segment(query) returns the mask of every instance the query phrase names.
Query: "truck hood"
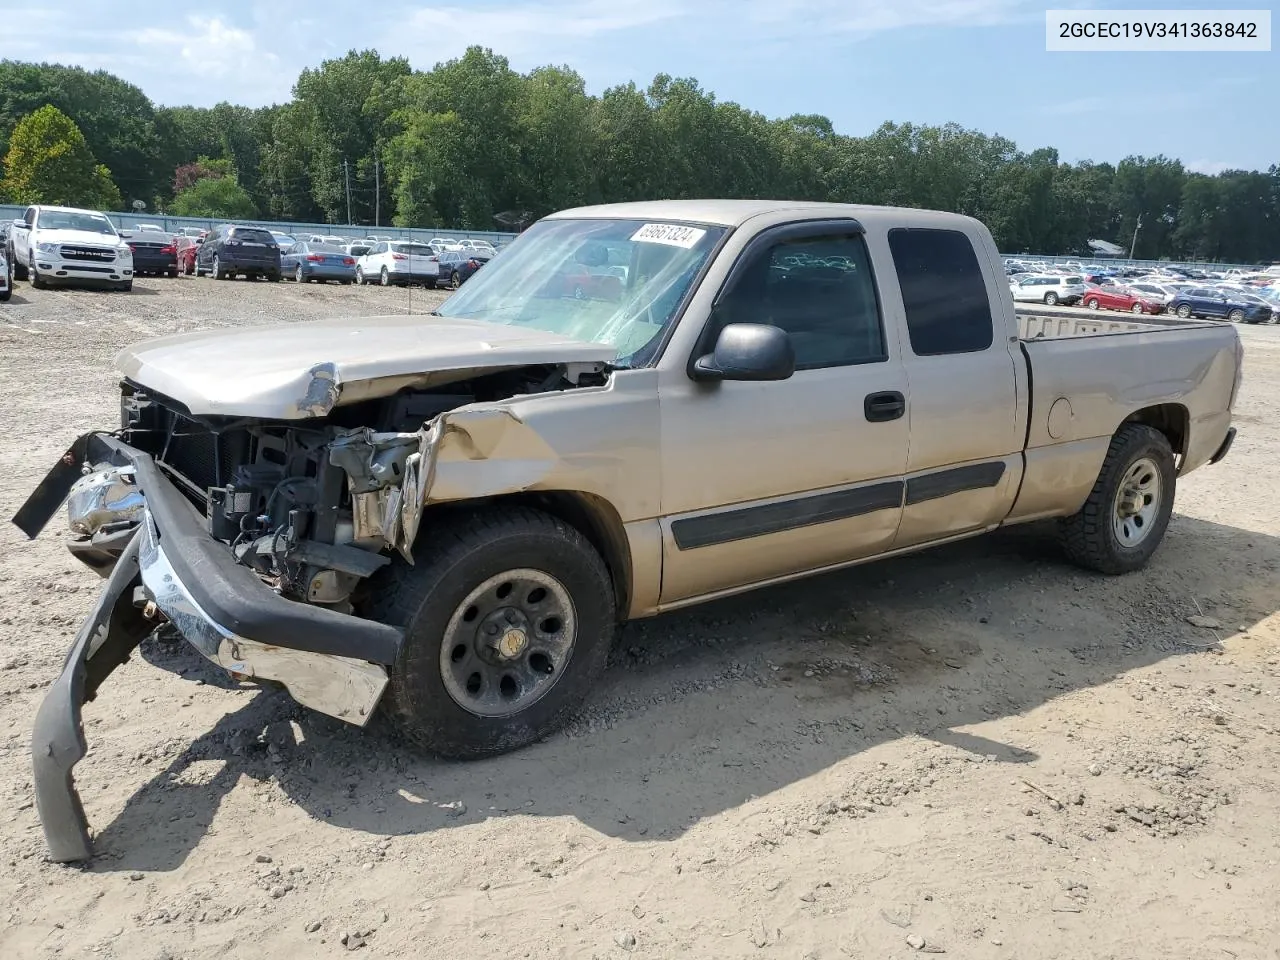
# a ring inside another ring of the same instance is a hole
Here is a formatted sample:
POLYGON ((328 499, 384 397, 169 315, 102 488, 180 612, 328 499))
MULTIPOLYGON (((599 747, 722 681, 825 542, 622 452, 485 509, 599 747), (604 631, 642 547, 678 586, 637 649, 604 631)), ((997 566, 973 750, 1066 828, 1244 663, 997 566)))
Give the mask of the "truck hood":
POLYGON ((617 353, 610 345, 575 340, 539 330, 461 319, 413 315, 381 317, 339 318, 310 322, 286 323, 235 330, 213 330, 167 336, 135 344, 116 355, 116 366, 132 381, 183 404, 191 414, 292 420, 323 416, 336 406, 389 395, 409 385, 421 388, 464 379, 479 372, 530 365, 576 363, 590 365, 611 362, 617 353))
POLYGON ((39 243, 80 244, 102 246, 113 248, 120 247, 124 242, 121 238, 92 231, 86 231, 63 229, 42 229, 37 227, 33 241, 39 243))

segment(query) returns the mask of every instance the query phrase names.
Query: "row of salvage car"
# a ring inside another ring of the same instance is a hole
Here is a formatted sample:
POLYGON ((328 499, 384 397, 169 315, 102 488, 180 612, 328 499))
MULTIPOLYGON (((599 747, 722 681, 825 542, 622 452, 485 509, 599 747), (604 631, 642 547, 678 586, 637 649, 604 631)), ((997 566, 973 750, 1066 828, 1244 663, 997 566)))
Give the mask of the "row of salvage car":
POLYGON ((1073 272, 1068 268, 1048 268, 1041 272, 1028 272, 1018 269, 1018 261, 1006 261, 1010 292, 1015 302, 1034 302, 1048 305, 1081 306, 1095 310, 1112 310, 1143 314, 1171 313, 1183 319, 1206 319, 1257 324, 1280 321, 1280 279, 1265 275, 1224 279, 1206 277, 1195 279, 1169 272, 1143 273, 1130 269, 1130 276, 1084 270, 1073 272))

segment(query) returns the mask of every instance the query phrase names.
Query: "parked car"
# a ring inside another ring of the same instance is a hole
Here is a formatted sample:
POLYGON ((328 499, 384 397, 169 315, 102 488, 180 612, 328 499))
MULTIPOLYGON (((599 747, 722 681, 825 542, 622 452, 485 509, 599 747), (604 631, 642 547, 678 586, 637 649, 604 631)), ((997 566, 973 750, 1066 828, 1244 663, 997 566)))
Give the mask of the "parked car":
POLYGON ((194 275, 196 268, 196 255, 198 248, 203 242, 203 237, 186 235, 179 235, 175 240, 175 257, 178 273, 185 275, 194 275))
POLYGON ((273 282, 281 279, 281 252, 271 234, 263 228, 237 225, 220 225, 208 234, 199 245, 195 257, 195 271, 198 277, 208 273, 216 279, 234 279, 241 274, 250 279, 265 277, 273 282))
POLYGON ((283 250, 293 245, 298 240, 293 236, 279 231, 271 230, 270 233, 279 247, 283 250))
POLYGON ((1192 287, 1183 290, 1169 302, 1168 310, 1183 319, 1197 318, 1224 319, 1234 322, 1265 323, 1272 321, 1272 309, 1264 303, 1251 303, 1245 300, 1208 287, 1192 287))
POLYGON ((193 238, 202 238, 209 232, 206 228, 188 226, 180 228, 176 231, 177 235, 193 238))
POLYGON ((457 239, 449 238, 435 237, 428 241, 429 244, 441 251, 446 250, 458 250, 463 248, 457 239))
POLYGON ((1078 275, 1061 276, 1057 275, 1034 274, 1019 279, 1011 283, 1010 287, 1014 300, 1020 302, 1040 302, 1050 306, 1058 304, 1071 306, 1079 302, 1086 289, 1083 277, 1078 275))
POLYGON ((456 289, 491 259, 492 254, 478 249, 465 249, 460 251, 445 251, 438 254, 439 272, 439 280, 456 289))
POLYGON ((20 279, 29 279, 35 289, 66 281, 86 281, 106 284, 115 289, 125 291, 131 290, 133 281, 133 253, 105 213, 85 209, 37 204, 27 207, 22 218, 14 220, 11 231, 15 275, 20 279))
POLYGON ((6 302, 10 300, 12 294, 14 281, 14 273, 12 263, 5 245, 0 242, 0 302, 6 302))
POLYGON ((335 246, 341 246, 349 242, 349 238, 332 235, 325 235, 313 234, 304 239, 308 242, 329 244, 335 246))
POLYGON ((437 285, 440 275, 440 266, 437 254, 431 245, 408 241, 377 242, 368 252, 357 261, 356 282, 361 284, 378 283, 384 286, 420 283, 433 288, 437 285))
POLYGON ((140 223, 134 225, 132 229, 132 233, 142 233, 163 234, 166 236, 171 236, 170 232, 165 230, 160 225, 152 223, 140 223))
POLYGON ((1164 310, 1164 301, 1125 286, 1111 285, 1089 288, 1083 296, 1082 303, 1087 308, 1095 310, 1102 309, 1126 311, 1141 314, 1158 314, 1164 310))
POLYGON ((365 255, 372 249, 374 242, 368 241, 356 241, 342 244, 342 249, 350 256, 357 259, 365 255))
POLYGON ((87 749, 80 707, 158 624, 237 677, 281 684, 309 708, 363 727, 379 710, 414 745, 449 758, 494 756, 547 738, 599 688, 619 622, 1036 520, 1055 519, 1064 555, 1079 566, 1111 576, 1143 569, 1166 535, 1178 482, 1229 454, 1243 353, 1237 328, 1214 324, 1148 324, 1131 317, 1114 333, 1094 318, 1020 316, 1004 291, 992 234, 974 218, 924 210, 783 201, 688 200, 631 203, 566 211, 541 220, 430 315, 342 318, 182 333, 123 349, 119 424, 74 438, 17 515, 18 527, 35 538, 66 500, 73 553, 104 575, 103 589, 49 685, 31 734, 33 793, 53 862, 84 860, 94 852, 72 773, 87 749), (626 296, 608 305, 545 296, 546 277, 559 265, 599 265, 605 242, 628 257, 626 296), (779 259, 799 252, 854 265, 776 270, 779 259))
POLYGON ((335 280, 345 285, 354 282, 356 275, 356 260, 341 247, 330 244, 304 241, 298 241, 281 254, 281 269, 283 274, 300 283, 305 282, 335 280))
POLYGON ((134 259, 134 276, 148 275, 176 277, 178 272, 176 241, 172 236, 166 233, 147 230, 134 233, 125 237, 134 259))

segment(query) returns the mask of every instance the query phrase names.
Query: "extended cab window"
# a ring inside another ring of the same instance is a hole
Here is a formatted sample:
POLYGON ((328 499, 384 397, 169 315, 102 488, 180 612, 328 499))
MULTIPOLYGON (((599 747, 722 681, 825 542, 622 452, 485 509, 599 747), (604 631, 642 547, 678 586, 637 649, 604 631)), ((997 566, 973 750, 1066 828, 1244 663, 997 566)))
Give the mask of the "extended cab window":
POLYGON ((902 294, 911 346, 917 356, 978 352, 989 348, 993 341, 993 322, 983 274, 971 242, 964 233, 951 230, 898 228, 890 231, 888 238, 902 294))
POLYGON ((775 325, 789 333, 799 370, 887 360, 883 330, 866 247, 860 234, 834 237, 806 238, 779 243, 759 253, 739 276, 716 310, 717 327, 729 322, 755 322, 775 325))

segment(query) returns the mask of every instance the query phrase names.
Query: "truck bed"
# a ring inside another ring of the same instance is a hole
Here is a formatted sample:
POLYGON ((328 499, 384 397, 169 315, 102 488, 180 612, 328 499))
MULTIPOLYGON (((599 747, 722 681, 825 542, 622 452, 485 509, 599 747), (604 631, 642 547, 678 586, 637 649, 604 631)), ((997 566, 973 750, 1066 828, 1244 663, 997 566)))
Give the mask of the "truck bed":
POLYGON ((1060 312, 1019 306, 1015 308, 1020 339, 1024 341, 1081 337, 1134 332, 1148 332, 1158 328, 1183 328, 1215 325, 1211 323, 1186 321, 1167 315, 1142 315, 1123 313, 1097 313, 1081 316, 1065 314, 1060 312))

